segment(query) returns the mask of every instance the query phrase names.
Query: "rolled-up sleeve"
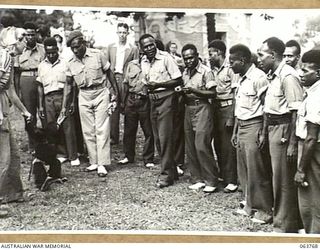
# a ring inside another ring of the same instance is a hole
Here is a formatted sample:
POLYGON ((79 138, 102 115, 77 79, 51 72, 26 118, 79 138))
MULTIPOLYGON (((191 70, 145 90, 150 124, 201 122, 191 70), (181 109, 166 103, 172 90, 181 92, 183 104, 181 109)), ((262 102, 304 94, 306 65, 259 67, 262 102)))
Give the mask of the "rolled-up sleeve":
POLYGON ((167 71, 171 78, 172 79, 176 79, 181 77, 182 76, 177 63, 176 62, 173 58, 174 57, 168 56, 165 58, 167 59, 166 62, 166 67, 167 71))
POLYGON ((108 60, 106 55, 102 52, 99 54, 100 58, 102 67, 104 72, 106 72, 110 67, 110 62, 108 60))
POLYGON ((214 75, 212 71, 209 71, 205 73, 204 78, 205 78, 206 86, 205 84, 206 89, 210 89, 217 86, 217 84, 215 80, 214 75))
POLYGON ((297 110, 299 107, 303 99, 303 90, 298 79, 295 76, 291 75, 287 75, 283 80, 283 84, 284 92, 288 105, 289 110, 297 110))

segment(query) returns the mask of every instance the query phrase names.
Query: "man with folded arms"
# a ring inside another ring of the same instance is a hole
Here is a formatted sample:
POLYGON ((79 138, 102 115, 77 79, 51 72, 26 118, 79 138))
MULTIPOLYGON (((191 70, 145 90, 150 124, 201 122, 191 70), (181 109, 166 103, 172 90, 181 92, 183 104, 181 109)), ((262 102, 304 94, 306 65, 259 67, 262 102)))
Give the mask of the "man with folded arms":
POLYGON ((115 101, 116 97, 116 84, 114 76, 110 69, 110 65, 105 56, 101 51, 95 49, 87 48, 83 35, 80 31, 74 31, 70 33, 67 44, 71 49, 74 55, 67 63, 66 67, 67 83, 64 90, 63 106, 60 115, 61 117, 66 115, 66 111, 70 101, 74 99, 72 93, 74 82, 79 89, 79 99, 78 104, 84 139, 87 147, 90 165, 86 170, 91 171, 97 170, 99 176, 103 177, 107 175, 107 171, 104 166, 111 164, 110 135, 110 124, 109 120, 110 116, 109 112, 110 108, 110 95, 111 101, 115 101), (109 82, 112 86, 107 86, 109 82))
POLYGON ((218 170, 215 162, 211 143, 212 139, 213 119, 212 107, 207 98, 213 98, 215 95, 215 90, 216 84, 214 80, 213 74, 210 69, 205 66, 199 61, 199 57, 197 49, 193 44, 187 44, 182 49, 182 54, 186 68, 183 74, 183 80, 184 84, 183 89, 185 96, 186 107, 185 112, 185 141, 188 161, 190 165, 190 170, 193 183, 188 189, 197 190, 204 188, 203 191, 210 194, 216 190, 218 183, 218 170))
POLYGON ((273 202, 271 176, 271 170, 264 161, 264 154, 266 153, 264 146, 266 138, 262 133, 263 129, 263 114, 262 95, 266 90, 268 83, 266 75, 263 71, 257 68, 251 61, 251 53, 248 47, 242 44, 238 44, 231 47, 229 61, 233 71, 241 77, 235 92, 235 115, 236 119, 231 142, 237 149, 237 162, 239 179, 245 195, 245 205, 243 209, 238 209, 237 213, 249 216, 253 216, 252 220, 261 224, 272 222, 272 208, 273 202))
MULTIPOLYGON (((45 119, 47 123, 57 122, 61 110, 63 97, 63 91, 66 80, 66 66, 64 62, 60 60, 57 43, 54 37, 44 39, 44 46, 46 54, 46 59, 39 64, 37 81, 38 83, 39 105, 38 111, 40 119, 45 119)), ((80 162, 77 155, 77 145, 73 114, 68 114, 62 124, 63 130, 60 131, 59 145, 57 145, 58 154, 64 159, 58 158, 62 163, 66 159, 70 159, 71 166, 79 166, 80 162)))
POLYGON ((182 84, 181 73, 176 62, 169 53, 157 49, 155 40, 153 36, 149 34, 145 34, 140 37, 139 42, 144 55, 141 61, 141 68, 144 75, 144 82, 148 88, 151 105, 151 120, 154 137, 161 160, 161 171, 156 187, 161 188, 173 185, 174 181, 178 179, 178 173, 174 161, 173 126, 174 116, 177 109, 177 96, 174 91, 175 87, 182 84))
POLYGON ((260 67, 267 75, 269 83, 265 98, 264 112, 266 117, 264 120, 266 123, 264 134, 268 134, 269 146, 273 176, 273 194, 274 198, 273 211, 273 224, 275 232, 296 233, 302 228, 298 205, 297 194, 297 188, 294 183, 294 176, 297 164, 297 155, 298 141, 295 134, 297 110, 302 101, 303 91, 300 85, 299 79, 297 78, 295 70, 283 61, 283 54, 285 50, 285 44, 279 38, 271 37, 264 41, 262 45, 258 50, 258 62, 260 67))

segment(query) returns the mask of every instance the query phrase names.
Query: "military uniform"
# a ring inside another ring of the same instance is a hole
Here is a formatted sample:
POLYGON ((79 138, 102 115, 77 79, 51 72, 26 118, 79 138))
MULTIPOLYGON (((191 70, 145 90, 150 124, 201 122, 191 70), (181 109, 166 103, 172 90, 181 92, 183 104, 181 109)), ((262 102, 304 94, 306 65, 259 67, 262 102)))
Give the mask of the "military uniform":
POLYGON ((83 135, 87 147, 90 164, 107 165, 111 164, 110 137, 110 127, 108 110, 107 110, 110 100, 110 92, 107 85, 107 78, 105 72, 109 69, 110 65, 105 56, 100 51, 86 47, 86 51, 81 61, 75 55, 67 62, 66 75, 73 78, 79 90, 79 99, 78 103, 83 135))

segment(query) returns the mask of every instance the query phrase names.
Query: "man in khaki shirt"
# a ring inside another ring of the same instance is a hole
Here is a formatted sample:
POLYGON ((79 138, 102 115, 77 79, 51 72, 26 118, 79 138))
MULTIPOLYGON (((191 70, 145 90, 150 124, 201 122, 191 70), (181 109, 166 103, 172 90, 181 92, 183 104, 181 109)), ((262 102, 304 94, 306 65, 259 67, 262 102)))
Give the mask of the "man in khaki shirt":
MULTIPOLYGON (((22 102, 33 117, 32 124, 35 126, 37 122, 38 92, 37 93, 38 86, 36 82, 38 67, 40 63, 45 57, 45 52, 44 48, 42 44, 36 43, 36 30, 37 28, 34 23, 25 23, 24 28, 26 31, 25 37, 26 39, 26 46, 23 51, 21 55, 17 56, 14 66, 15 68, 15 77, 14 75, 15 85, 18 90, 18 94, 21 98, 22 102)), ((30 152, 34 151, 34 141, 29 137, 29 150, 30 152)))
POLYGON ((258 62, 261 69, 268 74, 269 85, 266 93, 264 110, 266 117, 266 124, 264 133, 268 136, 273 176, 273 193, 274 199, 273 224, 275 232, 298 232, 302 227, 298 206, 297 193, 297 189, 293 180, 297 163, 297 139, 295 133, 297 110, 301 104, 303 92, 296 74, 295 70, 283 61, 283 54, 285 50, 285 44, 279 39, 275 37, 271 37, 264 41, 258 52, 258 62))
POLYGON ((266 90, 268 83, 266 75, 263 71, 257 68, 251 61, 251 53, 248 47, 242 44, 238 44, 231 47, 229 60, 234 73, 239 74, 241 78, 236 89, 235 100, 235 115, 236 119, 231 143, 237 148, 237 157, 238 175, 245 197, 246 204, 243 210, 238 209, 236 213, 253 216, 252 221, 260 223, 268 223, 272 221, 272 208, 273 202, 271 177, 272 171, 265 162, 266 152, 264 145, 266 139, 262 133, 263 127, 263 114, 262 95, 266 90))

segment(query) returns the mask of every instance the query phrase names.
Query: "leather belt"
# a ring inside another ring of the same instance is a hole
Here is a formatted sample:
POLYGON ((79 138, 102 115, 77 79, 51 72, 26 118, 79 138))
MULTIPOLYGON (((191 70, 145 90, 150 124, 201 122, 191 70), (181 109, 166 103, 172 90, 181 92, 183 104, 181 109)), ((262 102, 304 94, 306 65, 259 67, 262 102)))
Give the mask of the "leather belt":
POLYGON ((33 77, 34 76, 38 76, 38 72, 37 69, 35 69, 33 70, 21 71, 21 76, 28 76, 33 77))
POLYGON ((224 107, 231 106, 233 104, 233 100, 232 99, 226 100, 222 100, 216 99, 217 103, 219 107, 224 107))
POLYGON ((267 113, 266 115, 267 117, 268 125, 275 125, 286 124, 291 123, 292 115, 291 113, 281 114, 283 115, 278 115, 267 113))
POLYGON ((147 95, 138 94, 131 92, 129 92, 130 98, 138 100, 141 99, 146 99, 147 97, 147 95))
POLYGON ((201 104, 209 104, 208 100, 200 99, 195 99, 187 98, 185 101, 186 105, 191 106, 197 106, 201 104))
POLYGON ((168 96, 174 93, 174 90, 170 89, 166 89, 164 90, 155 92, 151 92, 149 93, 149 97, 151 100, 155 100, 163 98, 168 96))
POLYGON ((59 93, 59 95, 63 94, 63 90, 62 89, 60 90, 51 91, 48 93, 44 95, 47 96, 58 95, 59 93))
POLYGON ((259 123, 261 123, 263 121, 263 117, 261 116, 257 116, 259 117, 255 117, 247 120, 242 120, 238 119, 238 125, 241 127, 254 124, 259 123))
POLYGON ((84 91, 96 90, 104 88, 107 86, 104 84, 99 84, 101 85, 97 85, 85 86, 79 88, 81 89, 79 90, 84 91))

